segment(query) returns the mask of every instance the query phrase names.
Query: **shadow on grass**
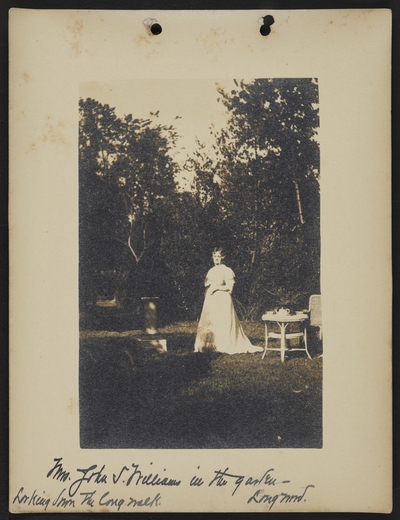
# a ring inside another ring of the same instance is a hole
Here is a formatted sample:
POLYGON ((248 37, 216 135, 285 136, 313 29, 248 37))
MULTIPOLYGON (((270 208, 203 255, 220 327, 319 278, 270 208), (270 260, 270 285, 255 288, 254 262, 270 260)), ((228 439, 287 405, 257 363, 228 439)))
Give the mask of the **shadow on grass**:
POLYGON ((217 353, 193 353, 194 335, 181 333, 167 336, 168 352, 161 352, 138 343, 133 337, 85 339, 80 342, 80 430, 81 448, 320 448, 322 444, 322 358, 310 360, 304 357, 291 357, 282 365, 278 355, 269 352, 263 361, 260 354, 239 354, 231 356, 217 353))

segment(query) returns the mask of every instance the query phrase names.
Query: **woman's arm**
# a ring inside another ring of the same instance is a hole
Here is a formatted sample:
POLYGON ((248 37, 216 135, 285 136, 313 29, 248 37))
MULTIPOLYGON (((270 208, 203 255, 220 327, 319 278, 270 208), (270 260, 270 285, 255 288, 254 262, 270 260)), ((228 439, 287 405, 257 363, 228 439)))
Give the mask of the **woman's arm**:
POLYGON ((210 286, 211 295, 217 291, 229 292, 230 294, 232 291, 232 289, 225 285, 219 285, 215 286, 210 286))
POLYGON ((231 290, 228 285, 224 284, 223 285, 217 284, 213 284, 211 285, 210 286, 210 290, 211 294, 212 294, 217 291, 231 292, 232 288, 231 290))
POLYGON ((230 293, 232 292, 234 283, 234 276, 230 276, 223 280, 224 281, 220 284, 211 284, 210 289, 209 289, 211 293, 212 294, 217 291, 229 292, 230 293))

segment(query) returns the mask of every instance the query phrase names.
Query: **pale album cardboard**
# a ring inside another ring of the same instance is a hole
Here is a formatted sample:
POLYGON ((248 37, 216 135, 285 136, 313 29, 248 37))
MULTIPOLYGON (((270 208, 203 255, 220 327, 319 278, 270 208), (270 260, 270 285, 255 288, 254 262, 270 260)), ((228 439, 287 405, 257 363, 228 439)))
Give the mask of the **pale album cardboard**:
POLYGON ((85 511, 300 512, 391 512, 391 374, 390 113, 391 14, 389 10, 270 11, 275 20, 270 36, 260 36, 258 19, 266 14, 262 11, 87 11, 15 9, 10 12, 10 259, 11 270, 10 421, 10 510, 14 512, 85 511), (229 81, 235 78, 317 78, 319 87, 321 171, 321 223, 324 351, 323 356, 323 447, 319 449, 194 450, 80 449, 79 435, 78 359, 79 355, 78 272, 78 102, 83 84, 119 82, 229 81), (272 498, 285 488, 262 484, 263 493, 271 496, 262 503, 248 500, 255 491, 242 484, 235 493, 232 477, 226 486, 208 485, 218 469, 239 476, 259 478, 271 467, 278 481, 291 480, 285 492, 300 498, 307 487, 307 497, 288 501, 272 498), (181 482, 180 486, 127 486, 113 480, 124 466, 138 465, 144 474, 159 473, 181 482), (77 470, 95 465, 107 476, 107 482, 83 482, 73 501, 68 494, 69 486, 83 475, 77 470), (155 37, 143 21, 152 17, 162 25, 163 32, 155 37), (60 457, 64 472, 56 479, 46 477, 60 457), (193 476, 204 478, 204 486, 189 486, 193 476), (82 493, 96 491, 91 499, 82 493))

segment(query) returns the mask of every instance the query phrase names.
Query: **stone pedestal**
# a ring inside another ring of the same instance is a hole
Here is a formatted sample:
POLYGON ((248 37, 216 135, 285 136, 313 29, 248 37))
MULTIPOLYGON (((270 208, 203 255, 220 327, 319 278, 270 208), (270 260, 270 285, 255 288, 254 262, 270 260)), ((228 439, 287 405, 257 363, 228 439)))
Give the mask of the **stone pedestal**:
POLYGON ((151 346, 164 351, 167 351, 167 340, 159 334, 156 327, 157 323, 157 306, 159 299, 158 297, 141 297, 144 313, 144 326, 145 334, 139 336, 138 339, 141 343, 147 346, 151 346))
POLYGON ((144 347, 151 347, 161 351, 167 351, 167 340, 159 334, 154 335, 150 335, 142 334, 143 335, 136 336, 137 341, 144 347))
POLYGON ((157 297, 141 297, 142 302, 144 311, 144 329, 146 333, 152 335, 157 334, 156 324, 157 318, 157 305, 159 298, 157 297))

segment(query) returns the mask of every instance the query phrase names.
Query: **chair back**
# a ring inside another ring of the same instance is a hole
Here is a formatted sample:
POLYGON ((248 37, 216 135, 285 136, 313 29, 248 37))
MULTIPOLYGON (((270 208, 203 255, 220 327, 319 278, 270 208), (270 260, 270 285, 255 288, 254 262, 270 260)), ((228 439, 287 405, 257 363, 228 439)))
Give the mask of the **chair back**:
POLYGON ((321 299, 321 295, 311 295, 310 298, 309 302, 310 320, 310 324, 311 326, 315 326, 322 327, 322 318, 321 299))

